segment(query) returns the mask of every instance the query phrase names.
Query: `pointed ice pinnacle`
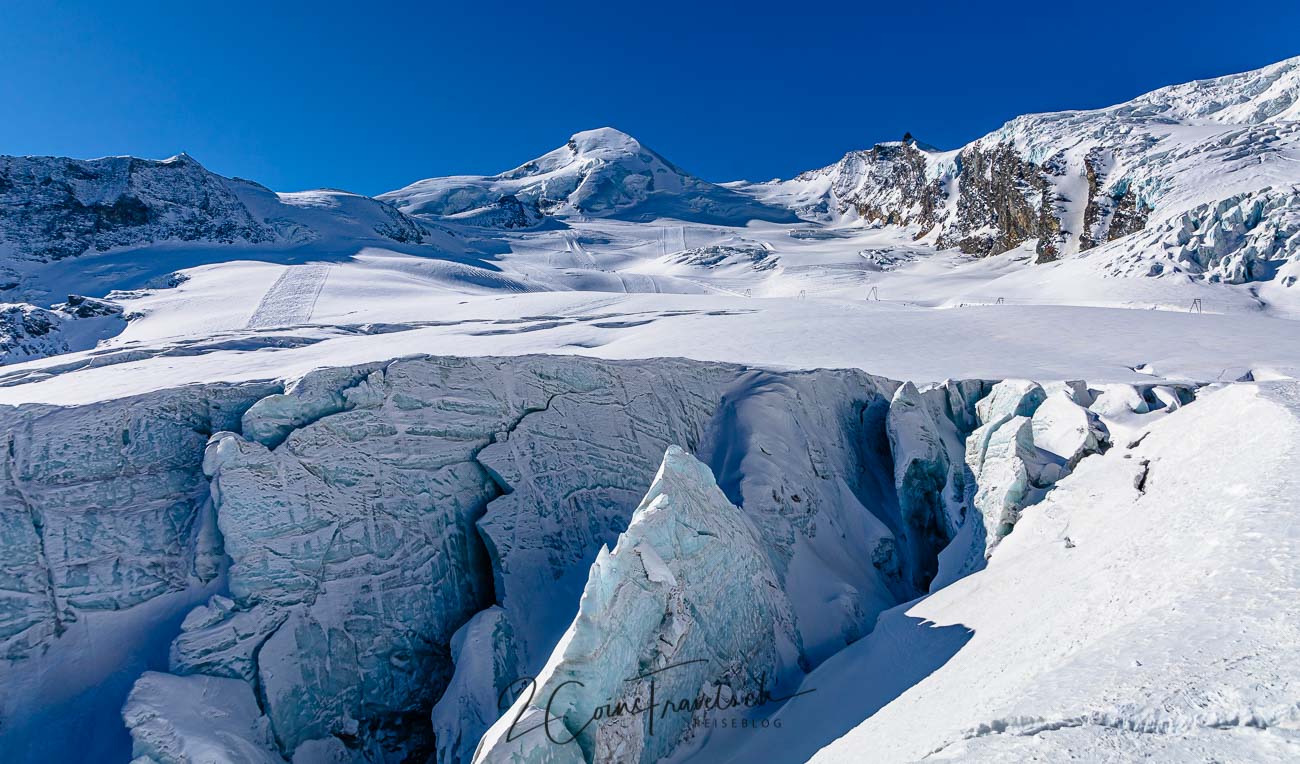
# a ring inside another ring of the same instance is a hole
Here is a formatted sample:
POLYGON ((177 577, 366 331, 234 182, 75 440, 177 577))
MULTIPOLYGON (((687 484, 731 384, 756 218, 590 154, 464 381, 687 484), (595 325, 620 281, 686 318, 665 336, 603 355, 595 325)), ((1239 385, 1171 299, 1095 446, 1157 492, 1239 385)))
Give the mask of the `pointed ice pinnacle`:
POLYGON ((651 487, 612 552, 603 547, 592 569, 576 618, 537 679, 534 692, 527 693, 485 735, 475 761, 537 764, 589 760, 649 763, 669 754, 683 738, 692 734, 692 712, 663 712, 662 698, 679 700, 720 693, 723 698, 772 688, 777 678, 794 663, 792 617, 757 531, 743 512, 724 497, 709 468, 676 446, 671 446, 651 487), (649 704, 649 676, 654 678, 654 711, 592 718, 606 703, 649 704))

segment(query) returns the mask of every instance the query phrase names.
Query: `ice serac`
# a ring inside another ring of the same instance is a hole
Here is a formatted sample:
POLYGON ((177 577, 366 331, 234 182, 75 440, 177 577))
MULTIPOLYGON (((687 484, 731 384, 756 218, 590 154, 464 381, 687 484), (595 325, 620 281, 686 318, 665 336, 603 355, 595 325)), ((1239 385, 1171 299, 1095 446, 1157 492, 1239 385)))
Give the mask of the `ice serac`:
POLYGON ((1000 538, 1010 532, 1033 487, 1031 473, 1037 474, 1038 461, 1032 438, 1031 417, 1047 395, 1038 383, 1017 380, 998 383, 976 407, 980 424, 967 441, 966 462, 974 477, 976 488, 972 501, 975 508, 982 517, 987 548, 994 546, 1000 538))
POLYGON ((30 751, 31 760, 59 759, 73 738, 84 736, 83 752, 96 756, 105 737, 91 733, 114 721, 135 671, 165 667, 166 644, 184 611, 219 583, 223 554, 199 459, 210 432, 237 426, 241 415, 255 400, 279 388, 275 384, 253 383, 185 387, 83 407, 40 405, 0 408, 0 576, 4 583, 0 599, 0 741, 12 751, 30 751), (50 736, 44 727, 66 709, 65 703, 77 706, 76 721, 61 721, 70 735, 50 736))
POLYGON ((455 674, 432 713, 433 730, 437 742, 436 761, 440 764, 467 764, 471 761, 482 734, 501 714, 502 698, 510 698, 510 691, 520 677, 524 676, 515 649, 513 632, 501 608, 493 606, 477 614, 453 636, 451 644, 452 659, 455 663, 455 674))
MULTIPOLYGON (((465 762, 497 712, 496 700, 512 678, 542 669, 572 622, 600 549, 618 544, 671 444, 684 447, 679 465, 705 464, 729 517, 739 513, 766 566, 755 590, 731 592, 780 607, 780 615, 740 653, 780 656, 771 675, 810 670, 870 633, 879 613, 922 594, 949 569, 945 555, 983 523, 964 450, 975 435, 1032 437, 1033 451, 987 449, 982 475, 1022 469, 1039 495, 1054 475, 1100 443, 1100 424, 1185 402, 1181 391, 1156 385, 1108 389, 969 381, 917 389, 854 370, 774 371, 678 359, 616 361, 571 357, 462 358, 418 356, 309 373, 295 382, 181 388, 76 408, 28 406, 0 411, 6 433, 3 494, 7 589, 0 611, 6 624, 5 689, 63 691, 66 678, 47 671, 72 653, 97 656, 61 701, 73 706, 82 690, 120 706, 128 683, 146 669, 168 668, 187 688, 212 678, 227 692, 252 697, 267 734, 240 737, 238 742, 289 760, 370 760, 411 756, 465 762), (129 660, 104 657, 107 643, 133 653, 129 660)), ((657 551, 678 583, 716 572, 705 559, 657 551)), ((42 721, 8 707, 1 736, 27 735, 42 721)), ((723 604, 705 598, 691 615, 695 620, 730 617, 723 604)), ((657 638, 624 647, 638 654, 659 650, 657 638)), ((661 576, 652 556, 636 553, 647 575, 661 576)), ((136 744, 149 747, 150 726, 135 725, 136 744)))
POLYGON ((503 494, 490 503, 478 526, 491 554, 496 595, 514 628, 522 661, 536 670, 571 619, 595 553, 603 545, 612 545, 645 491, 665 448, 674 442, 698 449, 718 404, 719 390, 738 374, 738 367, 673 360, 616 364, 559 359, 534 365, 535 372, 554 380, 541 382, 546 390, 507 424, 493 431, 493 441, 476 455, 503 494), (539 601, 556 603, 550 607, 538 607, 539 601))
POLYGON ((616 699, 645 706, 665 698, 678 702, 702 695, 738 698, 763 686, 771 690, 776 679, 797 665, 793 617, 757 528, 719 489, 709 468, 674 445, 667 450, 656 478, 612 552, 603 548, 589 575, 577 616, 535 684, 485 737, 476 762, 620 761, 650 763, 673 751, 692 730, 692 714, 687 710, 663 714, 661 709, 591 721, 597 708, 616 699), (527 725, 540 721, 550 726, 522 734, 511 726, 519 713, 527 725), (648 687, 651 676, 655 684, 653 700, 648 687))
POLYGON ((181 677, 148 671, 135 683, 123 711, 124 720, 133 735, 132 764, 283 764, 283 759, 272 752, 268 721, 260 712, 250 686, 237 680, 206 676, 181 677))
POLYGON ((438 750, 463 760, 496 711, 482 699, 496 698, 509 667, 535 674, 571 622, 597 551, 616 542, 649 484, 667 446, 678 442, 708 460, 759 534, 779 588, 792 604, 794 660, 810 667, 865 633, 878 612, 916 594, 902 573, 911 564, 900 547, 884 417, 895 384, 857 371, 771 372, 675 359, 628 362, 549 357, 470 359, 416 357, 357 367, 321 370, 257 402, 242 419, 242 433, 214 434, 204 458, 230 559, 229 592, 192 611, 172 649, 172 670, 240 679, 254 687, 283 755, 337 738, 359 752, 438 750), (490 670, 476 648, 489 630, 495 643, 490 670), (446 688, 476 702, 462 709, 446 688))
POLYGON ((757 202, 741 194, 690 175, 625 133, 608 127, 577 133, 563 146, 510 171, 493 176, 460 176, 427 179, 377 197, 412 215, 447 218, 476 225, 513 228, 534 224, 543 216, 583 215, 643 221, 666 217, 705 223, 742 225, 752 219, 791 222, 795 217, 787 210, 757 202))
MULTIPOLYGON (((1109 444, 1109 430, 1098 415, 1086 408, 1092 404, 1092 394, 1082 382, 1045 386, 1046 397, 1033 414, 1031 425, 1033 441, 1036 446, 1059 460, 1063 474, 1072 471, 1085 456, 1105 451, 1109 444)), ((1175 394, 1173 401, 1179 400, 1175 394)))
POLYGON ((979 567, 979 550, 986 559, 998 543, 1013 530, 1024 509, 1040 501, 1057 482, 1071 473, 1085 456, 1103 452, 1110 444, 1109 430, 1098 415, 1086 408, 1094 403, 1094 394, 1081 381, 1049 385, 1051 392, 1035 382, 1011 380, 998 383, 976 407, 979 424, 967 440, 966 464, 974 480, 974 490, 969 502, 982 520, 982 527, 973 527, 974 544, 964 547, 967 555, 961 572, 969 572, 979 567))
MULTIPOLYGON (((975 403, 987 394, 991 384, 978 380, 945 383, 922 390, 910 382, 898 388, 891 402, 888 415, 888 429, 896 489, 908 558, 913 561, 911 584, 919 591, 943 585, 950 575, 940 576, 942 552, 964 531, 968 537, 974 532, 966 524, 969 504, 967 494, 974 481, 965 461, 965 445, 969 435, 979 424, 975 403)), ((968 538, 953 547, 976 543, 968 538)))
POLYGON ((877 612, 912 594, 899 572, 909 563, 899 552, 892 530, 895 512, 883 418, 894 383, 852 370, 778 373, 721 365, 659 360, 650 375, 642 364, 621 364, 600 373, 618 373, 587 393, 556 395, 544 409, 524 416, 511 432, 478 454, 507 494, 492 501, 479 525, 493 554, 498 596, 512 624, 522 663, 535 673, 569 623, 597 548, 614 544, 669 443, 682 443, 713 467, 728 498, 741 507, 761 533, 781 586, 792 599, 801 661, 812 666, 867 631, 877 612))
POLYGON ((826 732, 814 762, 950 760, 975 762, 1099 760, 1120 761, 1274 761, 1295 759, 1300 623, 1284 615, 1298 579, 1294 567, 1277 564, 1297 553, 1293 500, 1299 472, 1300 392, 1294 383, 1226 386, 1167 416, 1148 417, 1136 444, 1088 458, 1018 525, 985 569, 923 600, 890 612, 872 636, 856 644, 807 683, 851 707, 836 726, 791 703, 782 731, 762 740, 771 750, 783 749, 786 738, 826 732), (886 685, 921 668, 925 679, 871 704, 861 700, 862 688, 886 685), (1205 533, 1230 516, 1234 531, 1207 544, 1205 533), (944 629, 965 631, 969 637, 955 650, 941 638, 944 629), (1133 487, 1146 462, 1151 468, 1144 492, 1133 487), (892 639, 907 645, 906 655, 891 651, 892 639))
MULTIPOLYGON (((379 738, 397 729, 404 745, 418 747, 428 723, 403 718, 414 708, 428 707, 451 675, 447 647, 456 628, 492 600, 487 560, 473 524, 496 489, 473 455, 488 442, 492 428, 510 417, 509 403, 446 380, 446 368, 434 363, 398 364, 381 369, 323 373, 324 378, 347 385, 318 398, 319 383, 309 378, 292 394, 265 400, 246 415, 243 429, 274 444, 285 421, 295 426, 274 449, 229 433, 215 435, 205 458, 227 551, 231 555, 230 590, 235 606, 223 617, 194 622, 177 644, 178 659, 191 666, 223 663, 210 650, 216 645, 234 659, 224 673, 251 673, 282 749, 289 754, 306 741, 337 735, 354 736, 363 724, 374 725, 379 738), (242 648, 233 651, 216 635, 247 636, 242 648)), ((481 377, 463 382, 484 384, 481 377)))
MULTIPOLYGON (((1109 432, 1099 415, 1088 409, 1096 395, 1082 382, 1053 383, 1046 387, 1023 379, 992 383, 968 379, 920 389, 908 382, 896 391, 889 412, 889 430, 899 505, 916 587, 933 592, 980 568, 1000 539, 1011 532, 1022 511, 1039 500, 1088 455, 1103 452, 1109 445, 1109 432)), ((1141 402, 1142 393, 1128 387, 1141 402)))
MULTIPOLYGON (((209 444, 205 461, 231 566, 229 600, 216 599, 192 615, 173 648, 174 670, 243 678, 257 688, 281 751, 289 756, 312 740, 346 739, 362 750, 425 750, 433 748, 428 712, 452 679, 453 635, 476 614, 499 600, 504 607, 499 633, 514 633, 521 662, 533 644, 540 663, 559 634, 548 635, 546 618, 570 618, 595 551, 616 539, 653 474, 655 456, 674 440, 698 444, 716 406, 717 388, 737 374, 736 367, 676 361, 621 363, 567 358, 469 359, 419 357, 363 367, 321 370, 253 406, 241 421, 244 435, 218 433, 209 444)), ((461 682, 472 692, 494 693, 494 674, 472 672, 474 656, 461 682)))

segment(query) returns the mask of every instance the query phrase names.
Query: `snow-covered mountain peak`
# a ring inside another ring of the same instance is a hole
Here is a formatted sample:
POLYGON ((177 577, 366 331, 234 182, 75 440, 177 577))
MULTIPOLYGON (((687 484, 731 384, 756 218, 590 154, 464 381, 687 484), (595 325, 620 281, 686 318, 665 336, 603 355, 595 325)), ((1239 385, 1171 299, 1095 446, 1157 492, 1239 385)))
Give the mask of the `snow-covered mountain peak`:
POLYGON ((742 225, 750 220, 793 221, 795 217, 786 210, 772 207, 687 173, 629 135, 613 128, 607 127, 576 133, 562 146, 509 171, 493 176, 455 176, 426 179, 377 197, 412 215, 442 218, 486 227, 513 228, 532 226, 547 216, 613 217, 641 221, 667 217, 698 222, 742 225))
POLYGON ((604 127, 577 133, 570 137, 566 144, 520 166, 494 177, 504 180, 519 180, 550 175, 584 175, 604 170, 634 174, 649 172, 663 179, 687 175, 631 136, 614 128, 604 127))
POLYGON ((186 152, 182 151, 172 156, 162 160, 160 160, 162 164, 182 164, 191 163, 196 165, 203 166, 197 160, 186 152))
POLYGON ((622 153, 636 153, 644 149, 642 144, 630 135, 612 127, 602 127, 596 129, 578 132, 571 136, 567 145, 578 154, 588 154, 608 151, 622 153))

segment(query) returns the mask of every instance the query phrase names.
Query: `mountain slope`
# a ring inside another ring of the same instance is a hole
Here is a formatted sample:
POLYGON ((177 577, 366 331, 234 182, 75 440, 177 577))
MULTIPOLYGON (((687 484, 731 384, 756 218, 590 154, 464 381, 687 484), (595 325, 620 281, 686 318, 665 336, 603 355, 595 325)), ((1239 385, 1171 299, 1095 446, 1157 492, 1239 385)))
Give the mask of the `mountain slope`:
POLYGON ((1040 264, 1101 247, 1100 269, 1119 275, 1184 274, 1229 284, 1271 279, 1300 255, 1300 74, 1300 57, 1254 71, 1159 89, 1124 104, 1091 111, 1069 111, 1021 116, 955 152, 937 152, 910 139, 848 154, 836 164, 784 181, 733 186, 759 199, 788 206, 807 217, 824 220, 852 218, 912 228, 916 237, 942 248, 954 247, 971 254, 992 255, 1031 244, 1040 264))
POLYGON ((76 256, 89 251, 169 240, 256 243, 271 241, 276 233, 253 216, 229 186, 186 154, 159 161, 127 157, 84 160, 50 157, 0 157, 0 257, 44 261, 76 256))
POLYGON ((331 190, 278 194, 250 181, 222 177, 210 171, 184 153, 163 161, 121 156, 87 160, 50 157, 0 157, 0 293, 20 294, 32 285, 22 276, 40 265, 100 252, 148 247, 161 244, 190 244, 211 247, 294 246, 326 239, 407 243, 428 242, 441 234, 435 229, 369 197, 331 190))
POLYGON ((493 176, 459 176, 426 179, 377 197, 412 215, 459 219, 465 222, 511 228, 535 224, 544 216, 580 215, 642 221, 665 217, 708 223, 742 225, 750 220, 794 222, 794 216, 782 208, 766 205, 688 174, 626 134, 609 127, 574 134, 565 145, 508 172, 493 176), (515 214, 501 215, 502 209, 519 210, 515 214))

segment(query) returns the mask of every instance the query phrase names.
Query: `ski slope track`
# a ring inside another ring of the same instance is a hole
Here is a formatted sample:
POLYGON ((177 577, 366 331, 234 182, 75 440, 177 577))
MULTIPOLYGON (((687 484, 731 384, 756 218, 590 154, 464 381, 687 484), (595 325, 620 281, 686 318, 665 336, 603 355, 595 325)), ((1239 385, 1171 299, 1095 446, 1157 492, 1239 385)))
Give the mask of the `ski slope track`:
POLYGON ((271 328, 281 326, 291 326, 309 322, 316 302, 324 286, 329 273, 329 265, 308 265, 307 266, 286 268, 282 276, 269 288, 246 325, 247 329, 271 328))

